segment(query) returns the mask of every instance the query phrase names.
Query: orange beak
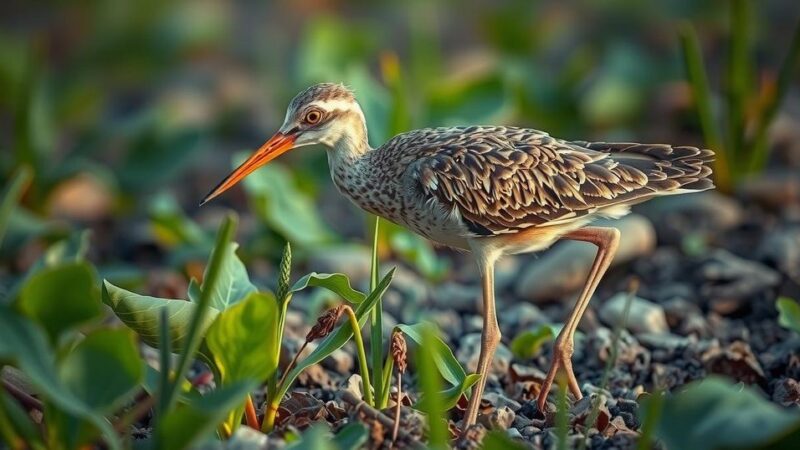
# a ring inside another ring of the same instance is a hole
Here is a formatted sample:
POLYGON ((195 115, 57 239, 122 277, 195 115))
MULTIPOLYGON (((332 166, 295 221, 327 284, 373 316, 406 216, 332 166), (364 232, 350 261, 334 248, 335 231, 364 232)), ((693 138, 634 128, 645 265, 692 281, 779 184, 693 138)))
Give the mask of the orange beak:
POLYGON ((224 192, 254 171, 292 148, 296 140, 296 135, 288 134, 284 134, 279 132, 274 135, 243 163, 224 179, 204 198, 200 204, 201 206, 224 192))

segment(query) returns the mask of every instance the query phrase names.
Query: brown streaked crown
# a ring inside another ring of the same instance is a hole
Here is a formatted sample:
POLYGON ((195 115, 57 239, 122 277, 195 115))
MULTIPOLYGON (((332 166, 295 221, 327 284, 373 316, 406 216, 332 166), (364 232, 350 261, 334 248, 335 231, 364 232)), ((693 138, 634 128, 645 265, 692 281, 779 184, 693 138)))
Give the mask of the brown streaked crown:
POLYGON ((308 104, 314 101, 322 101, 339 100, 356 101, 352 91, 342 84, 334 83, 321 83, 312 86, 304 90, 294 97, 289 106, 292 110, 297 110, 300 106, 308 104))

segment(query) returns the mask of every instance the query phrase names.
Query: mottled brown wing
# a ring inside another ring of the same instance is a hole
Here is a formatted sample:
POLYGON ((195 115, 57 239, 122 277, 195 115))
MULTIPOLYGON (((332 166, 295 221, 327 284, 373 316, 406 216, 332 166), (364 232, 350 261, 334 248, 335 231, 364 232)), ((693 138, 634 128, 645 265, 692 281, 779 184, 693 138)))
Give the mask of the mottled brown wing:
POLYGON ((534 226, 576 219, 620 203, 632 204, 664 191, 674 190, 699 181, 710 173, 706 163, 711 155, 692 147, 644 146, 637 144, 610 144, 561 141, 536 130, 500 127, 471 127, 430 130, 420 139, 419 158, 410 168, 424 196, 435 199, 446 208, 459 214, 464 223, 473 234, 482 236, 509 233, 534 226))

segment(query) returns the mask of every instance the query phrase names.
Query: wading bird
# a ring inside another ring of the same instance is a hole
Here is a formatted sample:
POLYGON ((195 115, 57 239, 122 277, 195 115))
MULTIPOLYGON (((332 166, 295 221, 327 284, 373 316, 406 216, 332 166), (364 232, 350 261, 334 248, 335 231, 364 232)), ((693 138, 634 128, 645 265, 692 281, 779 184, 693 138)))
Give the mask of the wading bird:
POLYGON ((693 147, 628 143, 610 143, 560 140, 533 129, 496 126, 479 126, 421 129, 400 134, 374 150, 368 145, 366 119, 352 92, 342 85, 325 83, 308 88, 292 99, 280 130, 206 196, 204 203, 221 194, 252 172, 290 149, 315 144, 325 145, 332 179, 339 191, 362 209, 405 227, 438 244, 472 253, 481 273, 483 297, 483 327, 478 367, 480 380, 472 390, 463 429, 475 423, 490 364, 501 337, 495 309, 493 267, 501 256, 540 251, 561 239, 592 242, 598 250, 584 288, 554 344, 553 359, 538 399, 539 410, 543 409, 556 374, 563 371, 570 391, 578 400, 583 396, 572 369, 573 339, 577 326, 600 280, 611 263, 621 237, 617 228, 589 226, 596 217, 621 217, 629 212, 630 206, 654 197, 705 190, 714 187, 710 179, 713 151, 693 147))

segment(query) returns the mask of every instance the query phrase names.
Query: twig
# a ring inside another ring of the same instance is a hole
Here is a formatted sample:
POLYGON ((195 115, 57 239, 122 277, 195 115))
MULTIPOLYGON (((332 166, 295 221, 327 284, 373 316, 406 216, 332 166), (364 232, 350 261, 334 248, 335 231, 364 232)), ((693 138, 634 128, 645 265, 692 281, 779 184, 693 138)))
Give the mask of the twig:
MULTIPOLYGON (((356 396, 353 392, 346 390, 342 392, 342 400, 353 406, 356 412, 360 412, 371 419, 376 420, 386 427, 392 427, 394 422, 393 419, 387 416, 382 412, 374 408, 361 399, 356 396)), ((410 434, 403 430, 399 430, 397 435, 405 440, 416 441, 410 434)))
POLYGON ((5 390, 19 401, 24 406, 28 409, 35 409, 39 411, 43 411, 43 403, 6 379, 2 379, 2 384, 5 390))
POLYGON ((247 425, 252 428, 256 430, 261 430, 261 425, 259 422, 254 404, 251 395, 247 395, 246 400, 245 406, 245 410, 247 425))

